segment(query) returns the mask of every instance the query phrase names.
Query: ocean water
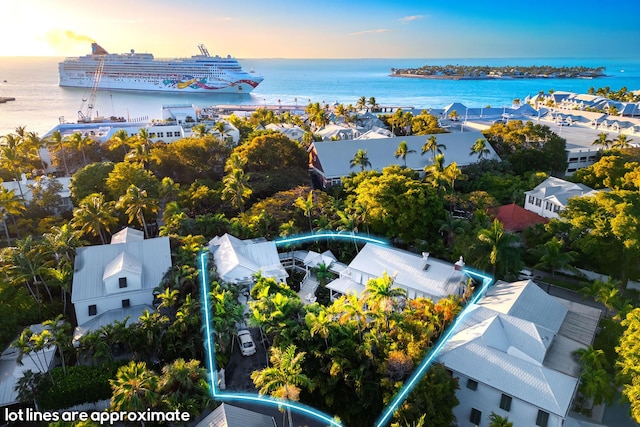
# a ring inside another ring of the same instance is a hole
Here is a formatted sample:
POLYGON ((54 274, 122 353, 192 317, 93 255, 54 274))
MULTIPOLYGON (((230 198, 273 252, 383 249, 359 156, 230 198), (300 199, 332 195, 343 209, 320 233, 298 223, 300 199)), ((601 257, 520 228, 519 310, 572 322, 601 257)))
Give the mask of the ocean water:
MULTIPOLYGON (((193 104, 202 107, 224 104, 285 105, 306 105, 310 102, 355 104, 360 96, 373 97, 382 105, 421 108, 441 108, 453 102, 460 102, 470 107, 492 106, 497 107, 510 105, 515 98, 523 99, 542 90, 585 92, 592 86, 596 88, 609 86, 613 91, 625 86, 630 90, 640 90, 640 59, 620 58, 599 59, 595 58, 488 58, 478 59, 240 59, 242 66, 264 76, 264 80, 252 93, 240 95, 172 94, 114 91, 102 91, 98 93, 94 111, 104 116, 115 116, 137 119, 144 117, 159 118, 162 104, 193 104), (606 67, 606 77, 591 79, 524 79, 502 80, 443 80, 409 79, 389 77, 391 68, 410 68, 425 65, 445 65, 449 64, 502 66, 511 65, 536 65, 606 67)), ((86 89, 62 88, 58 86, 57 63, 63 58, 0 57, 0 97, 15 97, 15 101, 0 104, 0 136, 15 131, 16 127, 23 126, 42 135, 63 120, 70 122, 77 120, 79 110, 84 107, 82 100, 89 94, 86 89)))

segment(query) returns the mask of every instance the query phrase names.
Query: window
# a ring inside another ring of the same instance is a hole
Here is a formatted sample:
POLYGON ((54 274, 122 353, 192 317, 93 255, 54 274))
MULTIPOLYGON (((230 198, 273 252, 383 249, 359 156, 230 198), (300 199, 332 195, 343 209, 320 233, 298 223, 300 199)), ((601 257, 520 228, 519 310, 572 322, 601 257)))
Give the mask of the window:
POLYGON ((480 425, 482 413, 478 410, 472 407, 470 417, 470 422, 476 426, 480 425))
POLYGON ((120 277, 119 280, 119 288, 126 288, 127 286, 127 278, 125 277, 120 277))
POLYGON ((539 207, 540 206, 541 206, 542 199, 540 199, 536 198, 535 203, 535 205, 539 207))
POLYGON ((536 422, 536 426, 545 427, 548 425, 549 413, 541 410, 539 410, 537 415, 536 422))
POLYGON ((123 299, 122 302, 122 308, 129 308, 130 306, 130 299, 123 299))
POLYGON ((500 408, 508 412, 509 412, 511 408, 512 399, 513 398, 507 395, 503 394, 502 393, 500 404, 500 408))
POLYGON ((468 379, 467 382, 466 387, 470 389, 475 391, 476 390, 478 385, 477 381, 470 379, 468 379))
POLYGON ((97 313, 97 306, 94 304, 88 306, 88 310, 89 316, 95 316, 97 313))
POLYGON ((533 204, 535 199, 534 196, 530 195, 529 194, 528 203, 533 204))

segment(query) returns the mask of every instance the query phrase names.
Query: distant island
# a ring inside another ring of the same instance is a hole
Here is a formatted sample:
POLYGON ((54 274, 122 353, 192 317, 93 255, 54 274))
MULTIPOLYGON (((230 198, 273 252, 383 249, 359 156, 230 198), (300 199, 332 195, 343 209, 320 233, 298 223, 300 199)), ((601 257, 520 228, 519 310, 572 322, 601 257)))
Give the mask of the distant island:
POLYGON ((469 66, 457 65, 435 66, 426 65, 419 68, 392 68, 390 76, 395 77, 436 79, 469 80, 492 79, 511 79, 520 78, 524 79, 541 78, 588 78, 588 79, 605 76, 605 67, 590 68, 581 66, 577 67, 528 66, 469 66))

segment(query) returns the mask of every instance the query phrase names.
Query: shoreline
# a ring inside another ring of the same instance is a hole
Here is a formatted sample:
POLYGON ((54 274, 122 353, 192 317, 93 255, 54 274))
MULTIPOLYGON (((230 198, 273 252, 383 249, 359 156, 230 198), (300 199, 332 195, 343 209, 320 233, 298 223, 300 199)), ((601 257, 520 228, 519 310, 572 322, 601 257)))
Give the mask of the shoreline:
POLYGON ((408 78, 439 80, 533 80, 537 79, 541 80, 552 79, 593 79, 603 77, 608 77, 605 75, 601 75, 588 77, 572 76, 568 77, 552 76, 544 77, 546 76, 476 76, 454 75, 426 75, 406 73, 393 73, 388 75, 389 77, 408 78))

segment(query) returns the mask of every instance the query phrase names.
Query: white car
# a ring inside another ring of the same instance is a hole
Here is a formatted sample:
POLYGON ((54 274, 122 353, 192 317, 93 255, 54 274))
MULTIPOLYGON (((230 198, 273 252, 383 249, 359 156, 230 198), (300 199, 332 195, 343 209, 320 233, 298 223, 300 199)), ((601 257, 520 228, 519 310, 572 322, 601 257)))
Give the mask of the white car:
POLYGON ((238 330, 237 334, 240 344, 240 349, 243 356, 250 356, 256 354, 256 347, 250 333, 248 329, 241 329, 243 330, 238 330))

